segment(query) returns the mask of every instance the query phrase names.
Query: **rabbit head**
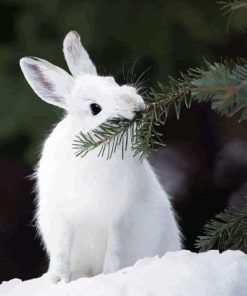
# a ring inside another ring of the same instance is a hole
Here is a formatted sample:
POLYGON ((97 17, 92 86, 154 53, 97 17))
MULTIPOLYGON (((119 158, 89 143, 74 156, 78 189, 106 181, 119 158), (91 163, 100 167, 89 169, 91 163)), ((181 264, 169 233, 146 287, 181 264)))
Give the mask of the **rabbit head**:
POLYGON ((101 76, 97 75, 97 71, 88 54, 81 44, 79 33, 72 31, 67 34, 64 40, 63 47, 64 55, 69 68, 72 75, 60 68, 44 60, 32 57, 25 57, 20 60, 20 65, 26 79, 38 96, 45 101, 49 103, 65 109, 67 113, 75 118, 79 124, 82 131, 88 131, 96 127, 102 123, 110 119, 121 116, 130 120, 135 116, 136 112, 142 111, 146 108, 143 99, 137 92, 136 88, 128 85, 121 86, 117 84, 113 77, 101 76))

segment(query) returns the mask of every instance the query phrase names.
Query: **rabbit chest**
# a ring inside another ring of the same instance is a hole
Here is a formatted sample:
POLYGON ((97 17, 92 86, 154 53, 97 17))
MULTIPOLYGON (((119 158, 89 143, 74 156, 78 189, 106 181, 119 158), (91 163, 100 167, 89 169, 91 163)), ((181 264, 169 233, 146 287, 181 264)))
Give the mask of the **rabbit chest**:
POLYGON ((46 140, 37 172, 37 179, 39 202, 39 211, 52 211, 56 216, 60 214, 76 221, 88 220, 98 221, 99 226, 107 223, 109 219, 113 219, 122 214, 129 206, 133 202, 132 198, 139 189, 135 185, 134 181, 136 173, 129 162, 133 160, 126 153, 126 157, 123 161, 120 155, 116 154, 111 160, 106 160, 105 158, 97 157, 98 151, 92 151, 84 158, 76 157, 72 149, 74 136, 66 118, 59 123, 47 140, 46 140))

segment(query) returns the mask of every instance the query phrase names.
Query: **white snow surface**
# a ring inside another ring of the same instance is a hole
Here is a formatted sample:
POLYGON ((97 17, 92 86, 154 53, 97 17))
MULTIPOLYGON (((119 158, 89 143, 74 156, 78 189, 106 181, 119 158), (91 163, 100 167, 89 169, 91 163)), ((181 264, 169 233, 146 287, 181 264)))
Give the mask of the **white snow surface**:
POLYGON ((218 251, 211 251, 199 254, 184 250, 176 252, 170 252, 161 257, 145 258, 139 261, 133 266, 124 269, 112 274, 103 274, 90 278, 83 278, 67 283, 50 284, 45 277, 43 277, 22 282, 20 279, 14 279, 7 282, 3 282, 0 286, 0 295, 9 296, 83 296, 170 296, 247 296, 247 255, 239 251, 227 251, 220 254, 218 251))

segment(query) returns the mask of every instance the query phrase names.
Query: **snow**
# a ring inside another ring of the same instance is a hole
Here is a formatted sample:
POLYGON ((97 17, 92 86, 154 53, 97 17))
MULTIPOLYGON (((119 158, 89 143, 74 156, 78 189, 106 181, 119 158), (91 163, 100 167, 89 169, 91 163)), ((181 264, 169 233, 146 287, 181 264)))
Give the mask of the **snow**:
POLYGON ((221 254, 217 251, 211 251, 199 254, 184 250, 176 252, 170 252, 162 257, 145 258, 139 261, 133 266, 124 269, 112 274, 103 274, 90 278, 83 278, 67 283, 58 283, 57 285, 49 283, 45 277, 38 278, 23 282, 18 279, 14 279, 8 282, 3 282, 0 286, 0 295, 9 296, 52 296, 56 295, 63 296, 155 296, 247 296, 247 257, 243 252, 237 251, 227 251, 221 254))

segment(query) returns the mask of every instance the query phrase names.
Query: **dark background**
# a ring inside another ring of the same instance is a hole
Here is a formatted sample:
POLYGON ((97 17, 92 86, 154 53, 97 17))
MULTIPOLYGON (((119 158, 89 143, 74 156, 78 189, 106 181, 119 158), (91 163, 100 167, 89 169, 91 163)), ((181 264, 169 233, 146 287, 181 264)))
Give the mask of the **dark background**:
MULTIPOLYGON (((247 20, 247 10, 241 11, 231 19, 230 24, 227 28, 227 16, 222 16, 220 5, 208 0, 201 1, 123 0, 69 0, 0 0, 0 282, 14 277, 26 279, 38 276, 45 271, 47 264, 45 255, 40 246, 32 220, 34 208, 33 182, 28 177, 39 158, 41 143, 55 122, 61 117, 62 111, 41 101, 33 92, 24 79, 19 67, 19 59, 24 56, 35 56, 43 58, 67 70, 62 53, 62 41, 68 31, 75 30, 81 34, 82 41, 96 65, 100 74, 113 74, 120 83, 135 82, 141 74, 144 87, 154 86, 157 81, 167 82, 168 75, 177 76, 179 72, 188 68, 202 65, 204 56, 210 61, 220 61, 221 57, 246 57, 247 43, 245 31, 247 20)), ((186 248, 195 251, 194 244, 195 238, 202 233, 202 228, 206 221, 227 206, 243 206, 246 191, 247 160, 246 151, 246 123, 238 123, 238 118, 225 119, 211 111, 209 105, 193 103, 191 110, 183 109, 180 121, 176 120, 175 115, 171 113, 170 118, 164 130, 164 139, 168 146, 152 156, 151 160, 158 172, 162 183, 173 197, 173 201, 185 239, 184 244, 186 248)))

